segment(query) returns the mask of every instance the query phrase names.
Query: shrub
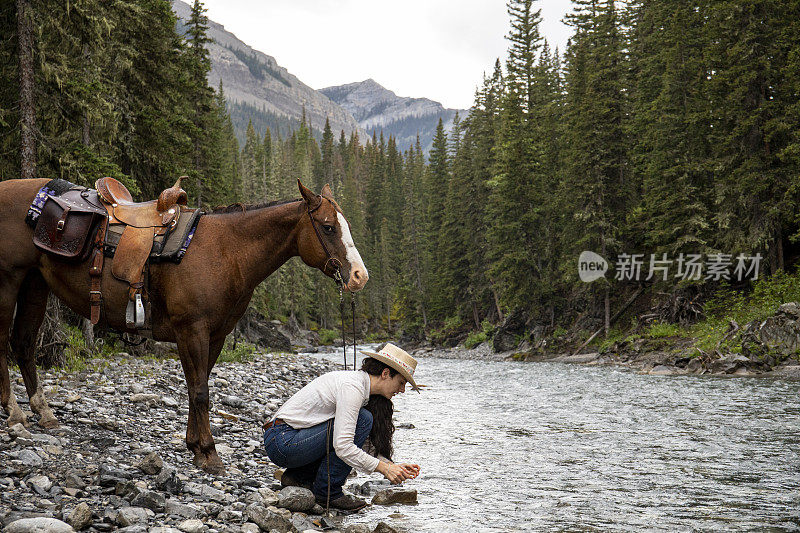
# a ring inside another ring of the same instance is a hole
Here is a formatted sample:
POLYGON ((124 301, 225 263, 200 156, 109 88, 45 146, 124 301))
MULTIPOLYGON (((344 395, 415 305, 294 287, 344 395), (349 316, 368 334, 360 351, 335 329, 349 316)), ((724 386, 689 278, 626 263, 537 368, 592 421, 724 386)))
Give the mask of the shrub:
POLYGON ((676 336, 684 336, 683 330, 676 324, 661 322, 654 322, 648 330, 648 336, 652 338, 658 338, 676 336))
POLYGON ((364 343, 372 343, 383 342, 388 341, 390 337, 386 332, 382 331, 372 332, 367 334, 364 339, 364 343))
POLYGON ((470 332, 466 339, 464 343, 465 348, 470 349, 479 344, 487 340, 487 334, 483 331, 478 332, 470 332))
POLYGON ((235 348, 232 340, 228 337, 218 359, 218 363, 235 362, 240 363, 250 361, 256 352, 256 347, 250 343, 240 342, 236 343, 235 348))
POLYGON ((328 346, 329 345, 333 345, 336 339, 340 338, 340 333, 335 330, 329 329, 321 328, 318 330, 319 340, 320 344, 328 346))

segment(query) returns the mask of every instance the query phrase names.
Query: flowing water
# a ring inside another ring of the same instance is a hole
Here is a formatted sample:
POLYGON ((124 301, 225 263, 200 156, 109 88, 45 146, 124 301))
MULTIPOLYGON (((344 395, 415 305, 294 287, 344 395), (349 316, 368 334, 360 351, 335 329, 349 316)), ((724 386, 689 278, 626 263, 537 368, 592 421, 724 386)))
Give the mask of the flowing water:
MULTIPOLYGON (((772 531, 799 531, 800 523, 800 382, 780 379, 649 376, 618 368, 544 363, 494 362, 421 358, 416 375, 417 382, 427 385, 422 394, 410 392, 395 397, 397 423, 414 425, 414 429, 398 429, 395 435, 395 460, 419 463, 421 476, 405 484, 418 490, 418 506, 374 507, 348 519, 352 522, 374 522, 388 519, 415 531, 447 532, 660 530, 671 531, 767 530, 772 531)), ((320 355, 341 362, 341 353, 320 355)))

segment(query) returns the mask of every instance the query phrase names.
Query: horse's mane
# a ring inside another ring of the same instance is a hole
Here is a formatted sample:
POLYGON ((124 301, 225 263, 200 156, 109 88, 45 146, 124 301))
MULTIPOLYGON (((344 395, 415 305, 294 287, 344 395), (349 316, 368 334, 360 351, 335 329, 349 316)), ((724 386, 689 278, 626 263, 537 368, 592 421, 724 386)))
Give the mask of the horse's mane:
POLYGON ((298 199, 286 200, 278 200, 265 202, 254 204, 246 204, 238 202, 225 206, 218 206, 213 208, 210 214, 217 214, 238 213, 272 207, 299 201, 302 201, 302 197, 298 199))

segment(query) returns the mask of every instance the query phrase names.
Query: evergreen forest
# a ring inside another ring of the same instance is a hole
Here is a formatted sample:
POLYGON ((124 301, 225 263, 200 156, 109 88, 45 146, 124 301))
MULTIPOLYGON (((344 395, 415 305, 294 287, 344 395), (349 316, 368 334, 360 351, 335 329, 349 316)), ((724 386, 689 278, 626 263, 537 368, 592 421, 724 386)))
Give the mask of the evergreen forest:
MULTIPOLYGON (((353 238, 371 274, 366 288, 356 295, 357 326, 363 336, 454 342, 518 316, 538 335, 611 329, 613 314, 640 291, 653 306, 657 301, 692 302, 722 288, 747 294, 753 283, 732 276, 738 255, 761 256, 761 278, 790 270, 798 257, 800 233, 800 0, 747 0, 678 2, 673 0, 575 0, 567 21, 575 32, 564 51, 553 48, 540 34, 541 12, 533 0, 508 0, 508 53, 488 67, 476 89, 473 107, 446 133, 440 121, 430 154, 377 132, 369 139, 330 130, 312 131, 305 117, 295 123, 225 99, 225 86, 208 86, 207 18, 201 2, 195 0, 190 20, 179 26, 167 0, 108 2, 101 0, 13 0, 0 3, 0 180, 31 177, 61 178, 89 187, 101 175, 119 178, 141 199, 150 199, 185 173, 190 203, 204 207, 298 198, 296 179, 318 192, 328 182, 352 227, 353 238), (652 257, 675 260, 694 254, 731 262, 730 275, 676 278, 677 260, 667 278, 617 279, 618 257, 641 253, 645 275, 652 257), (612 263, 604 279, 587 284, 577 277, 580 252, 593 251, 612 263), (233 122, 248 124, 244 139, 237 139, 233 122)), ((339 328, 339 293, 333 281, 294 258, 259 287, 251 305, 267 317, 313 329, 339 328)))

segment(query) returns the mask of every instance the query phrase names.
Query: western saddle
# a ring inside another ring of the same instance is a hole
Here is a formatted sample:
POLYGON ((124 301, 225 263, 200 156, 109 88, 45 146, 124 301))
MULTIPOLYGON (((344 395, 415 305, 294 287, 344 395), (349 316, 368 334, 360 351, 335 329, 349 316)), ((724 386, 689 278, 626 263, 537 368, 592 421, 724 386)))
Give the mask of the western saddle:
MULTIPOLYGON (((145 311, 142 299, 145 275, 144 271, 156 236, 167 234, 176 225, 181 212, 181 206, 187 206, 188 194, 180 187, 183 176, 171 187, 161 192, 158 199, 139 203, 133 202, 132 196, 125 186, 114 178, 106 177, 98 179, 95 186, 99 197, 108 214, 108 224, 123 224, 125 227, 116 249, 112 267, 112 276, 129 284, 129 300, 126 312, 126 326, 138 329, 143 327, 145 322, 145 311)), ((101 297, 100 292, 100 282, 103 264, 103 242, 107 228, 105 224, 98 233, 90 274, 92 282, 90 296, 92 323, 98 323, 101 297)))

